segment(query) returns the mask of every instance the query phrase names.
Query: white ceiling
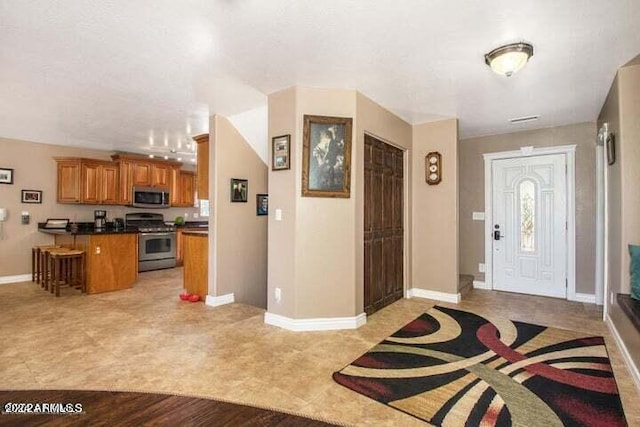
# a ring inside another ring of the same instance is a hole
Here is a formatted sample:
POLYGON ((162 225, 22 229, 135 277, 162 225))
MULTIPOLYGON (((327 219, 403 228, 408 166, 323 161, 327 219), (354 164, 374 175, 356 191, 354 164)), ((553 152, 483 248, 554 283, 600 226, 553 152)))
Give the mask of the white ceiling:
POLYGON ((530 0, 508 1, 486 0, 192 0, 188 1, 162 0, 0 0, 0 136, 43 142, 138 151, 178 149, 187 158, 189 137, 208 130, 208 116, 215 113, 239 118, 236 123, 255 146, 266 145, 263 117, 254 129, 249 118, 265 112, 266 94, 294 85, 355 88, 413 124, 458 116, 462 137, 482 135, 595 120, 617 68, 640 53, 640 0, 530 0), (483 54, 501 44, 523 40, 534 43, 536 53, 526 68, 509 79, 496 75, 483 63, 483 54), (515 127, 507 122, 508 118, 539 114, 540 121, 515 127))

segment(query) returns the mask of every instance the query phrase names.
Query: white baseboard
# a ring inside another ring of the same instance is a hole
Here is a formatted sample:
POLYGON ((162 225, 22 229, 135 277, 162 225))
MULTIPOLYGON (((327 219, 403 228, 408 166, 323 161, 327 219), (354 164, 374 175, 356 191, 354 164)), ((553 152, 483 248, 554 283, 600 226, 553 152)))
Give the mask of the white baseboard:
POLYGON ((29 282, 33 279, 31 274, 23 274, 21 275, 5 276, 1 276, 0 279, 0 284, 8 284, 24 282, 29 282))
POLYGON ((473 288, 478 289, 492 290, 491 289, 491 287, 484 282, 485 281, 474 280, 473 283, 473 288))
POLYGON ((624 342, 620 336, 611 318, 607 315, 605 320, 611 332, 622 355, 626 365, 632 377, 635 382, 637 388, 640 390, 640 372, 638 367, 634 363, 624 342))
POLYGON ((229 293, 231 294, 226 294, 221 296, 217 296, 207 295, 205 303, 206 305, 214 307, 232 303, 235 302, 234 293, 229 293))
POLYGON ((266 312, 264 318, 264 323, 293 331, 324 331, 331 330, 354 329, 358 328, 366 323, 366 314, 362 313, 354 317, 326 318, 316 318, 294 319, 272 313, 266 312))
POLYGON ((409 298, 415 297, 428 299, 446 302, 458 304, 461 300, 461 293, 453 294, 436 291, 426 290, 418 288, 409 288, 406 293, 406 297, 409 298))
POLYGON ((596 304, 596 298, 595 294, 576 293, 572 299, 569 300, 579 302, 585 303, 596 304))

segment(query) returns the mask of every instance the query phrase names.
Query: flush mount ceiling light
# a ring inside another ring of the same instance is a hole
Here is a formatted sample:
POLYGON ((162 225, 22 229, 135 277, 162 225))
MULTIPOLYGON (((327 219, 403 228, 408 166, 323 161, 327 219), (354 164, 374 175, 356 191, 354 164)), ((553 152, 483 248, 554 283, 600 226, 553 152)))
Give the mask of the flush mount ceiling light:
POLYGON ((486 54, 485 55, 485 63, 489 66, 497 73, 509 77, 522 68, 523 68, 533 54, 533 46, 530 44, 521 42, 505 45, 497 48, 486 54))

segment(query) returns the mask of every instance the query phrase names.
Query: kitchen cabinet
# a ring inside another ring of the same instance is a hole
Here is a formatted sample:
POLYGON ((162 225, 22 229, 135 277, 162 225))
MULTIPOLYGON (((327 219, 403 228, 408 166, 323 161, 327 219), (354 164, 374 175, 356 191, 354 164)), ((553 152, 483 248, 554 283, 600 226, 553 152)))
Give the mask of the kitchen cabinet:
POLYGON ((118 185, 119 169, 117 163, 79 158, 54 158, 57 162, 57 199, 58 203, 106 204, 118 204, 118 185))
POLYGON ((81 182, 82 188, 81 199, 82 203, 89 204, 118 204, 118 176, 119 170, 117 164, 110 162, 105 162, 89 161, 83 160, 81 163, 81 182))
POLYGON ((132 168, 132 185, 135 187, 156 187, 169 189, 170 187, 171 173, 174 167, 174 164, 164 164, 147 161, 136 160, 131 162, 132 168))
POLYGON ((70 234, 55 235, 55 243, 81 250, 86 251, 86 271, 87 293, 94 294, 131 288, 138 278, 138 237, 136 233, 74 235, 70 234))
POLYGON ((149 162, 139 161, 135 161, 131 163, 132 165, 132 187, 152 187, 152 174, 153 176, 152 164, 149 162))
POLYGON ((125 159, 123 159, 116 162, 118 166, 119 170, 118 191, 118 204, 123 205, 131 205, 133 201, 132 198, 132 190, 133 186, 132 181, 133 177, 132 176, 132 162, 125 159))
POLYGON ((153 164, 151 169, 152 173, 151 185, 152 187, 171 188, 170 180, 171 182, 172 173, 174 169, 173 166, 162 164, 153 164))
POLYGON ((186 226, 184 227, 176 229, 176 266, 182 266, 184 262, 184 232, 207 232, 209 227, 190 227, 186 226))
POLYGON ((193 137, 193 138, 197 145, 197 166, 196 177, 197 181, 196 188, 199 199, 209 200, 209 134, 203 134, 193 137))
POLYGON ((184 231, 184 264, 183 275, 184 287, 187 293, 198 294, 203 302, 208 294, 208 232, 200 231, 184 231))
POLYGON ((179 207, 193 207, 195 203, 195 193, 196 178, 194 172, 178 170, 177 169, 172 171, 171 196, 171 205, 179 207))
POLYGON ((57 203, 81 203, 81 183, 80 179, 81 173, 81 164, 80 159, 56 159, 57 163, 57 176, 58 180, 57 191, 57 203))
POLYGON ((118 153, 111 156, 114 161, 118 164, 120 169, 119 186, 119 204, 131 205, 132 191, 133 187, 152 187, 165 189, 169 191, 171 199, 171 206, 186 206, 191 207, 194 203, 194 195, 188 196, 183 194, 181 183, 184 179, 185 187, 191 185, 193 193, 193 184, 189 184, 186 177, 182 178, 180 174, 188 171, 180 171, 182 163, 171 160, 152 159, 133 154, 118 153))

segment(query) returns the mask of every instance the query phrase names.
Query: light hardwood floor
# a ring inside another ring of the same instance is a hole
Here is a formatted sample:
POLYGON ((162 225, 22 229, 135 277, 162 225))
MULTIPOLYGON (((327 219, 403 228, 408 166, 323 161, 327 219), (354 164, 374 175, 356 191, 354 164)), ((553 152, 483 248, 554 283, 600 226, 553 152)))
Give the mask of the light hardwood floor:
MULTIPOLYGON (((0 389, 79 389, 163 392, 209 397, 274 408, 347 423, 385 425, 423 425, 415 419, 344 388, 333 381, 331 375, 392 333, 434 305, 434 301, 419 299, 401 300, 369 317, 365 326, 351 331, 296 333, 265 325, 263 321, 264 310, 241 304, 232 304, 215 308, 179 301, 182 279, 181 268, 140 274, 140 280, 132 289, 88 296, 66 289, 61 298, 55 298, 32 283, 0 285, 0 389)), ((576 330, 605 336, 629 425, 640 425, 640 398, 597 306, 529 296, 473 290, 460 305, 441 304, 543 325, 576 330)))

